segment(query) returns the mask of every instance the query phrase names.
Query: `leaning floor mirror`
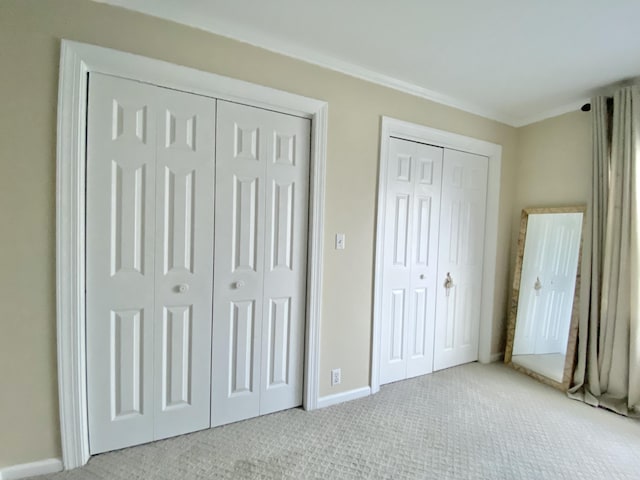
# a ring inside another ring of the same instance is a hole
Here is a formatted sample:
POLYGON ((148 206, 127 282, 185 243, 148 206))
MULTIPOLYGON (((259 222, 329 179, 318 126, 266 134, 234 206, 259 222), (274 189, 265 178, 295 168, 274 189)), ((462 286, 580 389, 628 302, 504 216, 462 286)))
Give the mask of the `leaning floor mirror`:
POLYGON ((565 391, 569 388, 574 367, 579 311, 580 268, 585 207, 527 208, 522 212, 512 299, 508 325, 505 363, 545 383, 565 391))

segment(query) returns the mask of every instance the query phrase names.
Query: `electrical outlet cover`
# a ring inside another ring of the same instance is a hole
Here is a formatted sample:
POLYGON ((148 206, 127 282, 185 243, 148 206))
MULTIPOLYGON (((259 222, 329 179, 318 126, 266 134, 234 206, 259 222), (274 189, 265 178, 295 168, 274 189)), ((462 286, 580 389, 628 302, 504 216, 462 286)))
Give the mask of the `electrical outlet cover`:
POLYGON ((337 385, 341 383, 341 369, 339 368, 337 369, 333 369, 331 372, 331 385, 333 386, 337 385))

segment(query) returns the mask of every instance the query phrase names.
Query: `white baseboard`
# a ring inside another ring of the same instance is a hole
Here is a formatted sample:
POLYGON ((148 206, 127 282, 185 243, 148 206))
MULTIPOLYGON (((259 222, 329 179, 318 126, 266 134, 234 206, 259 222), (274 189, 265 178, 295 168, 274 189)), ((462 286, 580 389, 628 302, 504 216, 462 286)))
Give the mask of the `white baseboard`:
POLYGON ((492 363, 502 361, 504 358, 504 352, 499 353, 493 354, 492 354, 490 358, 490 362, 492 363))
POLYGON ((63 465, 60 459, 53 458, 44 460, 0 468, 0 480, 16 480, 34 476, 55 473, 63 470, 63 465))
POLYGON ((371 395, 371 390, 369 386, 360 388, 344 392, 326 396, 319 398, 317 402, 317 408, 322 408, 341 403, 365 397, 371 395))

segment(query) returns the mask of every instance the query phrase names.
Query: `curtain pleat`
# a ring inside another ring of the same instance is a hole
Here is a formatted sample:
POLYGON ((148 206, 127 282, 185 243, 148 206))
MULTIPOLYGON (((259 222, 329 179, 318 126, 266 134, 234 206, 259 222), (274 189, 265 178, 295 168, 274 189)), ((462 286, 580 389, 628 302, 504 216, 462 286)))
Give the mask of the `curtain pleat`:
POLYGON ((629 146, 631 187, 630 278, 630 313, 629 336, 629 380, 627 405, 629 410, 629 415, 640 416, 640 322, 639 318, 640 310, 640 228, 639 216, 640 212, 640 170, 637 165, 640 155, 640 86, 630 87, 630 114, 631 120, 630 135, 633 140, 629 146))
POLYGON ((640 415, 640 363, 638 315, 639 310, 638 227, 637 217, 639 210, 638 182, 636 164, 637 150, 640 146, 640 90, 637 86, 619 89, 613 99, 613 116, 610 111, 606 97, 597 97, 592 100, 593 131, 592 192, 589 211, 591 223, 591 252, 585 275, 591 282, 588 316, 580 320, 578 356, 573 385, 569 392, 570 396, 596 406, 602 406, 625 415, 640 415))

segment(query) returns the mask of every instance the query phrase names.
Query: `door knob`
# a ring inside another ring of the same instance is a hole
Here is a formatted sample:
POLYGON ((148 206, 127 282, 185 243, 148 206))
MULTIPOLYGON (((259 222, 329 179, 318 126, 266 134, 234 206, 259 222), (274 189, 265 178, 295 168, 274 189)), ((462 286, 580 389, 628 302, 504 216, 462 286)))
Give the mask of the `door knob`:
POLYGON ((239 289, 244 287, 245 286, 245 282, 241 280, 237 281, 233 285, 235 289, 239 289))
POLYGON ((426 278, 425 277, 425 275, 424 274, 420 274, 419 278, 422 279, 426 278))
POLYGON ((446 290, 446 295, 448 298, 450 290, 455 286, 452 278, 449 271, 447 273, 444 284, 443 285, 446 290))
POLYGON ((447 289, 453 288, 454 286, 453 279, 448 271, 445 279, 444 286, 447 289))
POLYGON ((543 286, 539 278, 538 276, 534 285, 534 288, 536 292, 536 296, 539 296, 540 292, 540 291, 543 287, 543 286))
POLYGON ((186 293, 189 289, 189 285, 187 284, 179 284, 177 287, 177 291, 180 293, 186 293))

